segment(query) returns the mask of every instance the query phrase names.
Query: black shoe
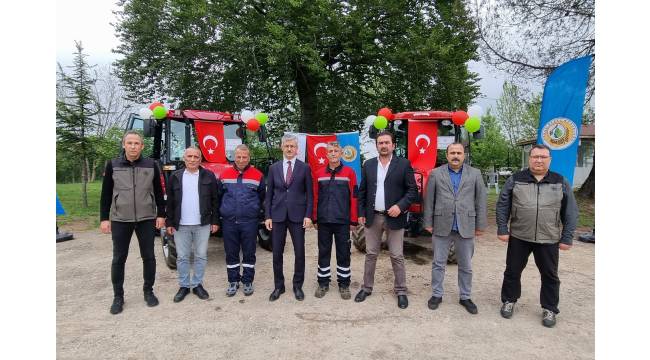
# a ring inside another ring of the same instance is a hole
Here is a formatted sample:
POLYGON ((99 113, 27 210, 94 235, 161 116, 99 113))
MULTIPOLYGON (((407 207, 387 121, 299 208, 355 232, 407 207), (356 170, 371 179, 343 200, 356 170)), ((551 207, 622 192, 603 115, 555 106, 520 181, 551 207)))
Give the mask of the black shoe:
POLYGON ((294 287, 293 290, 295 297, 298 301, 303 301, 305 296, 303 290, 299 287, 294 287))
POLYGON ((201 284, 199 284, 193 288, 192 291, 193 293, 197 295, 200 299, 205 300, 209 298, 209 295, 207 291, 203 288, 201 284))
POLYGON ((174 302, 177 303, 181 301, 190 293, 190 289, 186 287, 180 287, 173 299, 174 302))
POLYGON ((124 298, 120 296, 115 296, 112 304, 110 308, 110 313, 114 315, 117 314, 121 313, 123 310, 124 298))
POLYGON ((280 289, 274 289, 269 298, 269 301, 273 301, 277 300, 280 296, 282 294, 286 291, 285 290, 284 288, 280 289))
POLYGON ((459 300, 459 304, 460 304, 465 307, 467 311, 471 314, 477 314, 478 312, 478 310, 477 306, 473 303, 471 299, 466 299, 464 300, 459 300))
POLYGON ((152 307, 156 306, 160 303, 159 302, 157 298, 152 291, 144 294, 144 299, 147 305, 147 306, 152 307))
POLYGON ((366 298, 367 297, 371 295, 371 293, 369 292, 367 292, 363 289, 361 289, 355 297, 354 301, 357 302, 363 302, 366 298))
POLYGON ((436 310, 441 302, 442 302, 442 297, 440 297, 432 296, 428 301, 428 308, 432 310, 436 310))
POLYGON ((406 295, 398 295, 398 307, 402 309, 404 309, 408 307, 408 300, 406 295))

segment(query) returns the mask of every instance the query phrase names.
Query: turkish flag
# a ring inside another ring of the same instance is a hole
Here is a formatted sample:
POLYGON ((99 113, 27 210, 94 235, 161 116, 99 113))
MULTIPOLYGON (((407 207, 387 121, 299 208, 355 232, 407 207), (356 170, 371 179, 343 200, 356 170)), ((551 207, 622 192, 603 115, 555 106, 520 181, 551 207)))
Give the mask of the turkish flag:
POLYGON ((309 165, 311 168, 313 174, 319 169, 327 165, 328 164, 327 153, 327 143, 333 141, 337 141, 336 135, 307 135, 306 145, 306 158, 309 165))
POLYGON ((424 120, 408 120, 408 157, 414 169, 419 169, 427 173, 435 167, 437 154, 437 122, 424 120))
POLYGON ((214 163, 226 163, 225 146, 223 123, 217 122, 199 121, 195 120, 194 122, 199 146, 207 162, 214 163))

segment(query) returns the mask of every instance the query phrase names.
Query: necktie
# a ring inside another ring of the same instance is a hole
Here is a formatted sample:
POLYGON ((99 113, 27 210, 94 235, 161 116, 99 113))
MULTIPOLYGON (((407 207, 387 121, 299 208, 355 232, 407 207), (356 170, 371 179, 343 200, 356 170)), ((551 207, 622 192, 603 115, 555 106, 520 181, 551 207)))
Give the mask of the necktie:
POLYGON ((285 179, 286 184, 290 184, 292 177, 292 168, 291 161, 287 161, 288 165, 286 176, 286 181, 285 179))

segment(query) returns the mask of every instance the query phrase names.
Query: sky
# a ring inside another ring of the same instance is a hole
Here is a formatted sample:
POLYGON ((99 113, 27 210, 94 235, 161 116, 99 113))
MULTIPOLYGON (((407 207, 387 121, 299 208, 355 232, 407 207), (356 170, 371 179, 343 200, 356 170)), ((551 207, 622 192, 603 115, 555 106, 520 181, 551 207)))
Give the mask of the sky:
MULTIPOLYGON (((116 22, 116 16, 111 12, 118 9, 115 0, 97 0, 93 1, 71 0, 58 0, 56 11, 56 60, 63 65, 70 64, 75 50, 74 41, 78 39, 82 42, 90 64, 108 64, 115 60, 118 55, 112 53, 111 49, 115 48, 120 44, 110 23, 116 22)), ((480 85, 481 97, 474 99, 474 103, 480 106, 485 113, 489 107, 494 107, 496 100, 501 95, 503 83, 508 77, 505 73, 494 70, 487 64, 480 62, 470 62, 469 68, 481 76, 480 85)), ((541 85, 531 85, 529 90, 537 92, 543 91, 541 85)), ((403 111, 416 109, 398 109, 403 111)))

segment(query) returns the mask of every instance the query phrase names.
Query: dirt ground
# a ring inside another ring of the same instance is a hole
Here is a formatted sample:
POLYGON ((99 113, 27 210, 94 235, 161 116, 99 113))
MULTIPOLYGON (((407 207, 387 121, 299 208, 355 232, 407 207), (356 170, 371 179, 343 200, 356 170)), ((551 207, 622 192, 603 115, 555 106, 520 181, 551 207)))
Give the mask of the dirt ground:
MULTIPOLYGON (((288 291, 276 302, 269 302, 268 297, 273 288, 272 254, 258 247, 254 295, 245 298, 240 290, 235 297, 225 297, 226 267, 222 240, 213 237, 210 241, 204 286, 211 296, 206 302, 191 294, 181 303, 173 303, 172 299, 178 288, 176 272, 165 267, 159 238, 156 239, 157 277, 154 289, 160 301, 159 307, 147 308, 142 297, 142 266, 135 237, 132 241, 126 269, 124 312, 115 316, 108 312, 113 297, 110 276, 111 238, 96 231, 75 232, 75 240, 57 244, 57 358, 65 359, 360 359, 594 359, 595 352, 595 245, 575 241, 572 250, 561 252, 559 276, 561 280, 560 311, 556 328, 548 329, 541 325, 541 309, 539 305, 539 274, 531 257, 522 277, 522 294, 512 319, 506 320, 499 315, 500 289, 505 262, 506 246, 498 241, 493 227, 477 241, 473 264, 473 299, 479 308, 479 315, 471 315, 458 304, 457 266, 448 265, 443 302, 436 311, 428 310, 426 303, 431 294, 431 253, 428 241, 404 249, 408 254, 406 263, 409 306, 405 311, 398 308, 392 290, 393 276, 388 253, 384 250, 378 260, 374 293, 362 303, 341 299, 334 281, 328 294, 322 299, 315 299, 317 258, 316 231, 307 231, 305 300, 300 302, 294 299, 290 282, 293 271, 293 252, 289 238, 285 252, 285 275, 288 291)), ((352 291, 354 296, 359 288, 363 271, 364 255, 352 248, 352 291)))

